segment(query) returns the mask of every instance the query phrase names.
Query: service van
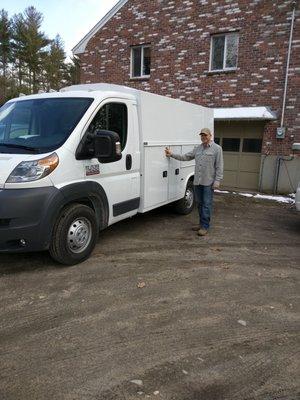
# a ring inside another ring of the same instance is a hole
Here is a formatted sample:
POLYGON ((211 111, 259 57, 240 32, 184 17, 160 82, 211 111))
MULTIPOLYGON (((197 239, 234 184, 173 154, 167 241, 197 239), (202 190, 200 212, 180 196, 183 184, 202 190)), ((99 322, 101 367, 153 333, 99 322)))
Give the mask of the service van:
POLYGON ((187 214, 192 210, 194 202, 193 182, 194 161, 182 162, 165 156, 164 150, 167 145, 175 153, 182 154, 192 150, 194 146, 199 144, 199 130, 204 127, 213 128, 213 110, 183 101, 121 86, 106 84, 86 84, 67 87, 58 92, 24 96, 8 101, 0 110, 0 252, 19 252, 48 250, 53 258, 62 264, 71 265, 84 261, 90 255, 98 239, 98 233, 108 226, 124 219, 173 202, 177 212, 187 214))

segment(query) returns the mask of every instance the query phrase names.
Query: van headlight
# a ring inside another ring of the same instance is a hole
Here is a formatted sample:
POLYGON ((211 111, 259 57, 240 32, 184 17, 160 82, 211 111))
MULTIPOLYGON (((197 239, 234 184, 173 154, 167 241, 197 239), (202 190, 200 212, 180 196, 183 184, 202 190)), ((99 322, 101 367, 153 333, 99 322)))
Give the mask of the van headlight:
POLYGON ((20 183, 34 181, 41 179, 48 175, 57 167, 59 163, 59 159, 56 153, 53 154, 41 159, 30 161, 24 161, 19 164, 12 172, 7 179, 6 183, 20 183))

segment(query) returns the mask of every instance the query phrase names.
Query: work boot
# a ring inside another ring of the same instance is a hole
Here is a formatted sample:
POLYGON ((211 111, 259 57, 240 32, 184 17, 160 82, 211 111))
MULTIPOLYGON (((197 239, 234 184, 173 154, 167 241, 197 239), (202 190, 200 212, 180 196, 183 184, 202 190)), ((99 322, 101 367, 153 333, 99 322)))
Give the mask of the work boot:
POLYGON ((201 227, 200 225, 197 225, 192 227, 192 231, 198 231, 202 228, 201 227))
POLYGON ((198 235, 201 236, 205 236, 208 232, 208 230, 203 228, 199 229, 201 230, 198 230, 198 235))

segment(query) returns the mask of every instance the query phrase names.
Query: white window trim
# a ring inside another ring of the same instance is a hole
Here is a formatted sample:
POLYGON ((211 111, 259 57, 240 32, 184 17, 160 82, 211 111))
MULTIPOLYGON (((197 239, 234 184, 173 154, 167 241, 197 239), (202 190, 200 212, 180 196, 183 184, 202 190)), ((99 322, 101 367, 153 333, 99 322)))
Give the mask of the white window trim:
POLYGON ((144 50, 145 48, 149 48, 152 46, 148 45, 137 45, 131 47, 131 53, 130 72, 130 78, 133 79, 139 79, 148 78, 150 77, 150 73, 149 75, 142 75, 143 70, 144 58, 144 50), (141 75, 139 76, 133 76, 133 50, 137 48, 141 48, 141 75))
POLYGON ((224 33, 216 34, 211 36, 210 55, 209 71, 212 72, 232 71, 233 71, 237 69, 238 61, 239 39, 239 33, 237 32, 234 32, 230 33, 224 33), (221 69, 212 69, 212 64, 213 44, 213 38, 218 36, 225 36, 224 48, 223 63, 223 68, 221 69), (237 62, 235 67, 226 67, 226 63, 227 45, 227 40, 228 36, 234 36, 232 35, 237 36, 237 62))

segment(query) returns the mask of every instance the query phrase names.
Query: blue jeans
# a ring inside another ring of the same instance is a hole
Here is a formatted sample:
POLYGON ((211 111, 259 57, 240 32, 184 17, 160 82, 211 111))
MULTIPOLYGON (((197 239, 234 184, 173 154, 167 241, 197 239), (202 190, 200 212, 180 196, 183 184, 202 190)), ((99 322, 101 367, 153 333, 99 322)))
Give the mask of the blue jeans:
POLYGON ((212 185, 208 186, 199 185, 195 185, 194 187, 196 200, 197 202, 198 209, 199 215, 199 223, 201 227, 207 230, 209 229, 212 210, 213 198, 213 192, 212 185))

